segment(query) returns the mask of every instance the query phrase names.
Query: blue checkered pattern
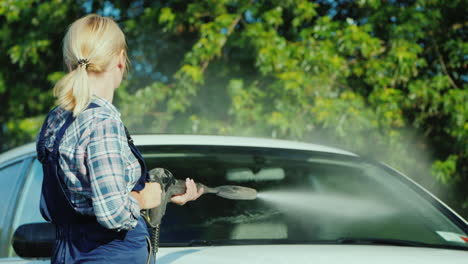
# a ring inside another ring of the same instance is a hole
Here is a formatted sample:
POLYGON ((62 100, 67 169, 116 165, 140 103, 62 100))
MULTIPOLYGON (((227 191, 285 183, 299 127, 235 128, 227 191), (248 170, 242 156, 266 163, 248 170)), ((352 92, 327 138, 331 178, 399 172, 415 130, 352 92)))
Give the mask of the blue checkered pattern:
MULTIPOLYGON (((110 102, 98 97, 93 97, 92 102, 97 104, 101 107, 89 109, 81 113, 66 131, 59 148, 59 163, 62 170, 65 184, 68 188, 66 195, 70 200, 77 212, 88 215, 95 215, 99 223, 108 229, 127 230, 133 229, 137 225, 140 214, 138 202, 129 194, 141 175, 141 168, 138 161, 129 148, 123 124, 118 111, 110 102)), ((59 129, 64 123, 70 112, 58 107, 50 115, 45 133, 46 143, 46 148, 52 152, 54 139, 59 129)))

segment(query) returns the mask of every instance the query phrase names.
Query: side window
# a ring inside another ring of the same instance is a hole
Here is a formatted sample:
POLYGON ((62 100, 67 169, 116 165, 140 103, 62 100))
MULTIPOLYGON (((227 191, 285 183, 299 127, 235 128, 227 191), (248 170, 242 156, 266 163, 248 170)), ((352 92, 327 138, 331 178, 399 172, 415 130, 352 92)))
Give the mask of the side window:
POLYGON ((15 203, 16 199, 16 192, 18 187, 19 173, 22 171, 23 161, 23 160, 15 162, 4 167, 0 168, 0 229, 3 234, 3 228, 9 225, 12 216, 10 212, 15 203))
POLYGON ((7 256, 8 252, 8 248, 3 246, 9 238, 11 223, 13 219, 14 209, 17 203, 17 199, 18 191, 21 185, 23 176, 24 168, 25 160, 21 160, 16 162, 11 163, 5 166, 0 167, 0 246, 0 257, 7 256))
MULTIPOLYGON (((18 199, 15 213, 15 217, 12 224, 12 235, 16 228, 24 224, 29 223, 46 222, 41 215, 39 209, 41 189, 43 174, 42 167, 40 163, 37 159, 34 159, 26 177, 23 187, 18 199)), ((7 255, 11 257, 17 256, 10 243, 8 248, 7 255)))
POLYGON ((16 217, 13 228, 15 229, 19 226, 23 224, 37 222, 43 222, 45 221, 41 215, 39 209, 41 190, 42 181, 43 177, 43 173, 41 164, 36 158, 32 165, 24 185, 17 209, 16 213, 16 217))

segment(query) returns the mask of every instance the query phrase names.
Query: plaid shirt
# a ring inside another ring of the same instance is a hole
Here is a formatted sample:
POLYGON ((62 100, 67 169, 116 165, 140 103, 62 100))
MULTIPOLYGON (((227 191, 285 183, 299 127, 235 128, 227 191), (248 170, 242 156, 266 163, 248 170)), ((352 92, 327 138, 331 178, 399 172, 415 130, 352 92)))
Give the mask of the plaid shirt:
MULTIPOLYGON (((64 175, 64 181, 67 188, 67 195, 77 212, 88 215, 95 215, 99 223, 108 229, 125 230, 133 229, 137 224, 140 213, 138 202, 129 194, 141 175, 141 168, 138 161, 129 148, 123 124, 118 111, 110 102, 98 97, 93 97, 91 102, 96 103, 101 107, 87 109, 79 115, 66 131, 60 143, 59 150, 60 154, 59 163, 64 175)), ((58 107, 50 115, 45 134, 47 148, 52 151, 55 135, 64 123, 70 112, 58 107)))

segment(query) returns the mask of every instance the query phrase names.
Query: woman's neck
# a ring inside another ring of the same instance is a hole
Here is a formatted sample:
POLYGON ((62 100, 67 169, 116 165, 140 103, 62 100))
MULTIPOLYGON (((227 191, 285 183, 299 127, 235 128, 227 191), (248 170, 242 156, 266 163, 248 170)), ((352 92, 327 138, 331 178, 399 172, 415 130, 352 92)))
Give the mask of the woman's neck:
POLYGON ((89 81, 91 90, 92 93, 112 103, 114 94, 115 88, 114 80, 112 75, 107 73, 108 72, 104 72, 97 74, 92 72, 88 72, 89 81))

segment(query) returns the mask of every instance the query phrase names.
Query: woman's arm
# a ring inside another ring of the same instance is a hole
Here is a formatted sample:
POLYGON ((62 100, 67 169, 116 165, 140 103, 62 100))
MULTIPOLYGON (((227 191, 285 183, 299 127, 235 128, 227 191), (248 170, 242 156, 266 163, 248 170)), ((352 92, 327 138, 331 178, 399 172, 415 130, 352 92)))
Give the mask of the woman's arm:
POLYGON ((161 192, 162 194, 161 186, 159 183, 155 182, 146 182, 144 188, 140 191, 133 191, 130 193, 132 197, 134 197, 138 202, 140 209, 150 209, 158 206, 161 202, 161 192))
MULTIPOLYGON (((87 155, 86 166, 90 178, 91 196, 93 210, 97 220, 101 225, 108 229, 125 230, 133 229, 137 225, 140 214, 140 209, 138 199, 134 198, 129 189, 129 184, 126 178, 126 158, 123 153, 123 149, 128 144, 123 126, 119 120, 111 118, 96 119, 96 121, 90 134, 90 140, 86 150, 87 155)), ((143 195, 139 200, 146 201, 146 195, 143 195)))
POLYGON ((197 188, 195 182, 191 179, 187 178, 186 181, 186 191, 185 193, 180 195, 176 195, 171 198, 171 202, 172 202, 179 205, 183 205, 189 201, 193 201, 199 198, 203 193, 204 189, 200 188, 197 192, 197 188))

